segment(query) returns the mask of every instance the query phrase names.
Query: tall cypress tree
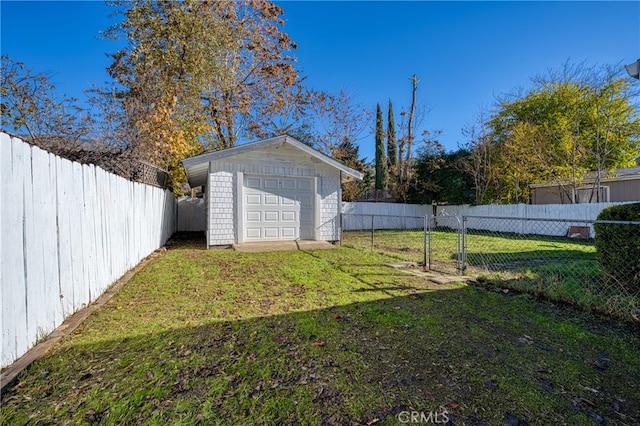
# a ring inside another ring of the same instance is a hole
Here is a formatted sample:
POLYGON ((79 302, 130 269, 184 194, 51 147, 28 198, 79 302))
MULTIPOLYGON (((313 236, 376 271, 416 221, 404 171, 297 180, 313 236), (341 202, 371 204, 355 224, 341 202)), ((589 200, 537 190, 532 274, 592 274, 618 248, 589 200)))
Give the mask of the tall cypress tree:
POLYGON ((386 178, 386 159, 384 143, 385 135, 384 131, 382 111, 379 102, 377 105, 376 120, 375 143, 375 171, 376 169, 375 187, 375 191, 384 190, 386 178))
POLYGON ((387 156, 389 168, 388 172, 390 181, 394 181, 397 180, 397 165, 398 161, 397 142, 396 137, 394 116, 392 103, 389 99, 388 112, 387 141, 387 156))

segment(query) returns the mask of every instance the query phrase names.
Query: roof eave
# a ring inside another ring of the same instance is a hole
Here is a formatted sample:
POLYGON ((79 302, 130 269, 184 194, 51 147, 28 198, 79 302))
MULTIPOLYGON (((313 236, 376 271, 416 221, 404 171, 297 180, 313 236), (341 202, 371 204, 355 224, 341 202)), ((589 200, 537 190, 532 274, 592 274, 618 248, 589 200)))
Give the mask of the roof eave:
POLYGON ((196 166, 203 163, 207 163, 257 149, 262 149, 271 146, 287 143, 299 149, 324 163, 337 169, 348 176, 362 181, 364 175, 360 172, 351 168, 303 143, 287 135, 284 135, 233 147, 200 155, 182 160, 182 163, 189 181, 189 168, 196 166))

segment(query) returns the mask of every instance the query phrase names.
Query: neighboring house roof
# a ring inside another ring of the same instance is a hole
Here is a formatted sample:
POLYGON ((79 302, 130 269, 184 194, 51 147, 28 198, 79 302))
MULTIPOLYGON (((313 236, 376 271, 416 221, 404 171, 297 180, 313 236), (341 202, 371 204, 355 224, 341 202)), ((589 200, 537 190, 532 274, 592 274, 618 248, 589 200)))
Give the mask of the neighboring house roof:
MULTIPOLYGON (((616 181, 635 180, 640 180, 640 165, 635 167, 617 169, 610 173, 604 172, 600 180, 601 183, 616 181)), ((528 185, 533 188, 555 187, 559 185, 569 184, 569 181, 559 181, 554 182, 550 182, 528 185)), ((595 182, 597 176, 597 172, 592 172, 583 179, 582 183, 587 185, 595 182)))
POLYGON ((209 162, 218 160, 238 155, 249 152, 287 144, 300 150, 325 164, 338 170, 348 177, 359 179, 364 178, 362 173, 349 167, 311 147, 298 141, 290 136, 283 135, 281 136, 240 145, 234 147, 208 153, 185 159, 182 161, 189 184, 193 187, 205 184, 208 171, 208 166, 209 162))

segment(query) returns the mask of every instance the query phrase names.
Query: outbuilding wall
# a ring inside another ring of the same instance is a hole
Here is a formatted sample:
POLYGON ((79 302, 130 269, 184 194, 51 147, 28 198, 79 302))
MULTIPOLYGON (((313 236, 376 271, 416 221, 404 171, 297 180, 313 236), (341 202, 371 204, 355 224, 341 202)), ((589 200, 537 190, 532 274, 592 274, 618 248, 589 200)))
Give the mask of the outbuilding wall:
POLYGON ((243 183, 238 177, 246 174, 291 177, 316 177, 318 184, 317 192, 319 205, 314 204, 314 208, 320 210, 316 217, 319 240, 336 241, 340 239, 340 214, 341 200, 340 172, 293 147, 286 145, 262 150, 252 151, 210 162, 207 186, 207 197, 208 219, 207 240, 208 246, 230 245, 238 241, 238 203, 242 201, 237 198, 243 183))

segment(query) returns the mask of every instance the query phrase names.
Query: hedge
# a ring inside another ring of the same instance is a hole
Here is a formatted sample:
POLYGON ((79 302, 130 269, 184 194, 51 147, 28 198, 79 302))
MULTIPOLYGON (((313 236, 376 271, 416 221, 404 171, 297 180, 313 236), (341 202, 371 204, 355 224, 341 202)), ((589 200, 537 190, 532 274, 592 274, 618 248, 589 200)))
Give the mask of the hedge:
MULTIPOLYGON (((640 225, 616 224, 600 223, 596 222, 594 226, 595 232, 595 245, 597 252, 597 258, 607 278, 629 289, 640 290, 640 225)), ((602 210, 596 220, 629 221, 640 222, 640 203, 634 203, 608 207, 602 210)))

